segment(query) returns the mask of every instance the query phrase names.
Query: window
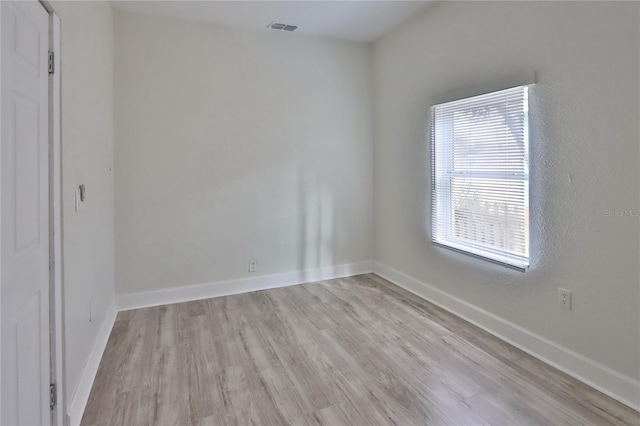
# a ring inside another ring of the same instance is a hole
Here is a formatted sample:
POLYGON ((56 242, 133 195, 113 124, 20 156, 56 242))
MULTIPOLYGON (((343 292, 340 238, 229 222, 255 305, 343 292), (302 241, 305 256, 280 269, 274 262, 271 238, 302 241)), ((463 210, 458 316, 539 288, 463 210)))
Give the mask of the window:
POLYGON ((523 270, 529 266, 529 213, 528 86, 521 86, 437 105, 431 107, 432 178, 432 238, 435 243, 523 270))

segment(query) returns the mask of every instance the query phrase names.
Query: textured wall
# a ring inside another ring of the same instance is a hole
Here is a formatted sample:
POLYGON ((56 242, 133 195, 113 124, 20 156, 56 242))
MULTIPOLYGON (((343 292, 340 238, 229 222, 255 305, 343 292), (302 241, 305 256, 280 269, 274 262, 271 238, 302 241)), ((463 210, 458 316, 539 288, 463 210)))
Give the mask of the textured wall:
POLYGON ((379 261, 586 356, 634 379, 640 378, 639 217, 608 216, 606 212, 639 209, 639 40, 638 3, 592 2, 442 2, 374 45, 374 181, 376 257, 379 261), (508 81, 511 76, 536 71, 538 83, 533 92, 531 155, 531 214, 532 266, 525 274, 435 247, 430 242, 430 193, 426 128, 429 104, 445 93, 508 81), (573 294, 573 311, 561 310, 557 305, 557 287, 569 288, 573 294))
POLYGON ((370 50, 363 44, 326 40, 285 33, 265 33, 183 21, 116 12, 116 58, 115 65, 116 97, 116 287, 120 294, 218 281, 248 276, 248 260, 258 260, 257 276, 369 260, 372 255, 372 179, 370 50))
POLYGON ((114 300, 114 189, 112 168, 113 150, 113 17, 111 7, 108 2, 54 2, 53 6, 61 19, 61 118, 62 176, 64 337, 66 402, 70 403, 78 385, 79 379, 109 307, 114 300), (86 185, 87 197, 78 214, 74 210, 74 190, 81 184, 86 185), (90 301, 93 297, 93 320, 89 322, 90 301))

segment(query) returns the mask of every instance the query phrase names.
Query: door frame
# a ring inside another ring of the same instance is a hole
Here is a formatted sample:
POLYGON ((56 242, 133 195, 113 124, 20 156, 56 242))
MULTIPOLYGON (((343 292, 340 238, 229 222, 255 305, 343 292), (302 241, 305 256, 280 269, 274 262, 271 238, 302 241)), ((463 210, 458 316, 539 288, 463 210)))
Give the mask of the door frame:
POLYGON ((63 324, 64 319, 62 293, 63 282, 62 259, 62 197, 61 174, 62 170, 61 153, 61 129, 60 98, 61 76, 60 56, 61 20, 48 0, 39 0, 49 15, 49 50, 54 52, 53 62, 54 72, 49 74, 49 198, 50 246, 50 364, 51 383, 56 385, 55 403, 51 415, 51 425, 64 426, 65 400, 64 357, 63 324))
MULTIPOLYGON (((50 382, 56 384, 56 403, 51 413, 51 425, 64 426, 65 399, 64 362, 63 326, 62 291, 63 284, 62 265, 62 249, 61 160, 61 150, 60 137, 61 133, 60 114, 60 38, 61 22, 49 0, 37 0, 49 14, 49 50, 54 52, 54 73, 49 75, 49 171, 49 201, 50 245, 49 249, 50 265, 49 287, 50 345, 50 382)), ((0 35, 2 18, 0 8, 0 35)), ((2 408, 0 398, 0 417, 2 408)), ((0 105, 0 117, 2 113, 0 105)))

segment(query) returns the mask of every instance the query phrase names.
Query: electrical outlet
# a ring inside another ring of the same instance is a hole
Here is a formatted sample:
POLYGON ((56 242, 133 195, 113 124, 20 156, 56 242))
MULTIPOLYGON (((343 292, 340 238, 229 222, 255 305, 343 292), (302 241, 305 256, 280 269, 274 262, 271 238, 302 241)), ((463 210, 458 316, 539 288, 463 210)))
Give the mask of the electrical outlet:
POLYGON ((248 271, 251 272, 256 272, 257 266, 257 261, 255 260, 250 260, 249 262, 249 266, 248 271))
POLYGON ((93 302, 94 298, 92 296, 89 301, 89 320, 90 324, 92 322, 93 306, 93 302))
POLYGON ((558 290, 558 305, 562 308, 569 310, 571 310, 571 291, 566 289, 560 288, 558 290))

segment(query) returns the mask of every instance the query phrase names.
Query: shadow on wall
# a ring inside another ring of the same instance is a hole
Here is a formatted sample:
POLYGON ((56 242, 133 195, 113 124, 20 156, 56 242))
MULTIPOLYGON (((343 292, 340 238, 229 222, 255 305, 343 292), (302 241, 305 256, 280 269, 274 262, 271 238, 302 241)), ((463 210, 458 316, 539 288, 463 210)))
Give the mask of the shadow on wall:
POLYGON ((338 257, 337 216, 333 192, 328 184, 313 172, 298 166, 297 179, 298 195, 297 193, 299 223, 298 242, 298 267, 302 274, 302 280, 313 279, 308 276, 307 270, 330 266, 334 266, 338 257))

